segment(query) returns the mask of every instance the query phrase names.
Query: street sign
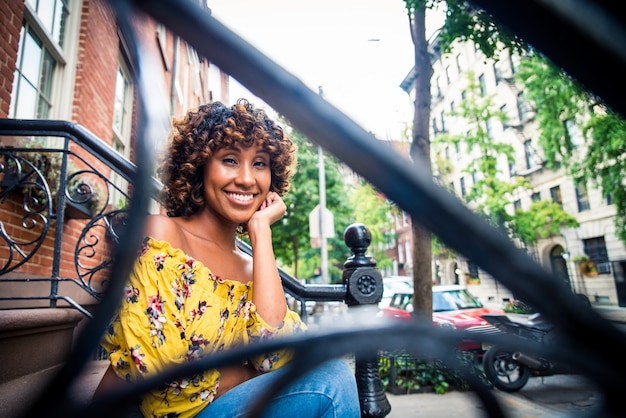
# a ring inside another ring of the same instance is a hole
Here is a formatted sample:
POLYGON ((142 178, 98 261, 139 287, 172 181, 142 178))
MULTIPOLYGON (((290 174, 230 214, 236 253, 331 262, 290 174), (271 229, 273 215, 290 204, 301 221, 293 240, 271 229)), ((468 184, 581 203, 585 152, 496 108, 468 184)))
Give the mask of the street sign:
MULTIPOLYGON (((317 238, 321 238, 320 223, 320 206, 318 205, 309 213, 309 230, 311 239, 317 238)), ((332 213, 325 207, 323 218, 324 222, 324 231, 326 238, 331 238, 335 236, 334 225, 334 217, 332 213)))

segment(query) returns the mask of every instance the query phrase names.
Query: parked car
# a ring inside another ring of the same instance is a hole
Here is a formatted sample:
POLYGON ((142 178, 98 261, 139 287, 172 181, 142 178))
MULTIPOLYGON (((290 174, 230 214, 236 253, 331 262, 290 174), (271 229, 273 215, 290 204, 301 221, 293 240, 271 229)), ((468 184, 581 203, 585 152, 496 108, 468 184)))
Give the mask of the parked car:
MULTIPOLYGON (((483 315, 507 315, 503 310, 484 307, 477 298, 470 294, 465 287, 458 285, 440 285, 432 287, 433 324, 437 326, 470 331, 482 334, 499 332, 494 326, 481 317, 483 315)), ((382 309, 382 317, 397 320, 412 320, 413 305, 412 304, 413 290, 409 291, 399 292, 394 294, 388 306, 382 309)), ((457 347, 461 350, 476 352, 480 358, 484 352, 480 339, 476 341, 462 340, 457 347)))
POLYGON ((413 291, 413 278, 406 276, 391 276, 383 278, 383 293, 382 298, 378 305, 379 308, 382 309, 389 306, 391 300, 394 294, 398 293, 411 292, 413 291))

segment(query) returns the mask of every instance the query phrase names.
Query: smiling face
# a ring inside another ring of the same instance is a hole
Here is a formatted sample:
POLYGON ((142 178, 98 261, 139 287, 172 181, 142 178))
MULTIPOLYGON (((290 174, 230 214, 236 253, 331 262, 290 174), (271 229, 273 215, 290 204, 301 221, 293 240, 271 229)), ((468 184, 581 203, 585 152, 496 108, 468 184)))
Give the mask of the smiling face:
POLYGON ((248 147, 234 147, 221 148, 214 153, 206 164, 204 174, 204 192, 206 204, 206 209, 216 216, 236 225, 247 222, 263 203, 270 189, 271 181, 270 156, 266 150, 256 145, 248 147))

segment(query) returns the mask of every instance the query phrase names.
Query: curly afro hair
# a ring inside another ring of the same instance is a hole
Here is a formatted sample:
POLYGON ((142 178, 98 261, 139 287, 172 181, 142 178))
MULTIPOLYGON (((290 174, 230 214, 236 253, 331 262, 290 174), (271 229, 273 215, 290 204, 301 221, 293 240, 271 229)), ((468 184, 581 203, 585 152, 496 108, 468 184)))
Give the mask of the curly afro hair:
POLYGON ((245 99, 239 99, 235 105, 228 107, 220 102, 203 105, 191 110, 182 118, 173 120, 167 151, 157 170, 157 174, 164 186, 160 197, 169 217, 188 216, 197 212, 205 203, 203 191, 203 177, 205 164, 217 150, 235 145, 246 147, 257 145, 268 152, 270 156, 271 180, 270 190, 282 196, 288 190, 295 160, 296 147, 284 133, 282 128, 267 116, 264 111, 257 109, 245 99))

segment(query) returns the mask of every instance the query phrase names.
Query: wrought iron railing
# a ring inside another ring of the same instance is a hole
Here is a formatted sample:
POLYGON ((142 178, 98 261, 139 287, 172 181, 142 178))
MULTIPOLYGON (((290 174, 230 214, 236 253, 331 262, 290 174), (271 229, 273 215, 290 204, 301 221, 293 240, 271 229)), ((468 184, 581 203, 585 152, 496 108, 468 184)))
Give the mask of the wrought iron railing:
MULTIPOLYGON (((1 237, 6 251, 0 259, 0 280, 4 283, 46 282, 50 284, 50 290, 38 296, 0 295, 0 301, 15 300, 48 300, 54 308, 61 299, 91 318, 91 313, 70 297, 59 291, 58 284, 62 282, 72 283, 98 301, 102 298, 112 260, 109 254, 111 245, 118 244, 128 220, 128 187, 136 170, 136 166, 82 126, 64 121, 0 119, 0 136, 12 137, 13 146, 0 148, 0 203, 12 199, 17 203, 15 215, 21 219, 9 228, 8 222, 0 220, 1 237), (65 256, 60 249, 71 239, 63 234, 63 224, 71 218, 87 219, 79 228, 72 255, 73 274, 61 274, 61 263, 65 256), (36 255, 42 255, 42 247, 48 238, 52 240, 51 262, 46 264, 38 274, 21 273, 23 266, 36 255), (110 173, 96 167, 97 162, 106 165, 110 173), (120 181, 113 182, 111 173, 116 173, 120 181), (25 231, 30 232, 28 240, 23 238, 25 231), (84 168, 77 169, 79 162, 84 168)), ((300 310, 304 315, 304 302, 308 300, 323 301, 346 301, 346 285, 304 285, 280 268, 281 277, 285 290, 300 302, 300 310)), ((155 202, 161 186, 157 179, 152 178, 146 192, 155 202)), ((240 248, 251 255, 251 248, 243 241, 239 241, 240 248)), ((350 296, 352 300, 363 299, 357 294, 350 296)))
MULTIPOLYGON (((167 26, 222 69, 236 78, 288 119, 296 128, 334 154, 379 189, 452 248, 465 255, 520 297, 535 306, 560 329, 565 342, 557 347, 546 347, 496 335, 484 336, 484 340, 541 353, 569 365, 595 383, 602 393, 602 406, 597 416, 625 416, 626 407, 620 399, 625 388, 626 359, 618 354, 626 350, 626 336, 571 294, 570 290, 449 194, 436 186, 426 171, 402 163, 402 159, 303 84, 231 32, 194 3, 176 0, 124 2, 111 1, 118 15, 121 32, 128 42, 141 93, 140 116, 146 129, 140 135, 138 155, 144 155, 150 161, 151 149, 147 139, 158 136, 161 123, 154 106, 160 101, 145 97, 150 94, 148 65, 132 32, 130 22, 136 7, 167 26)), ((395 325, 354 322, 352 329, 330 329, 325 332, 246 347, 178 367, 150 380, 145 380, 85 406, 73 403, 67 388, 78 373, 117 305, 123 280, 132 265, 132 251, 139 243, 143 218, 149 199, 149 194, 137 187, 131 201, 125 237, 116 248, 109 287, 90 326, 80 337, 72 357, 40 400, 34 404, 28 416, 107 416, 115 408, 136 400, 141 393, 158 385, 162 380, 234 362, 245 357, 280 347, 290 346, 296 353, 297 373, 301 373, 325 359, 351 353, 366 359, 373 357, 377 350, 403 348, 416 354, 434 356, 452 365, 456 364, 453 349, 455 341, 469 335, 435 328, 428 324, 395 325)), ((507 416, 492 392, 468 373, 466 377, 472 389, 482 401, 489 417, 507 416)), ((139 164, 134 180, 136 185, 149 184, 151 177, 151 167, 139 164)), ((479 1, 487 6, 502 2, 479 1)), ((269 388, 268 396, 277 388, 269 388)))

